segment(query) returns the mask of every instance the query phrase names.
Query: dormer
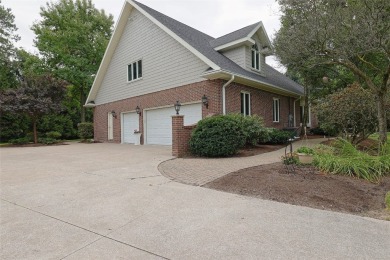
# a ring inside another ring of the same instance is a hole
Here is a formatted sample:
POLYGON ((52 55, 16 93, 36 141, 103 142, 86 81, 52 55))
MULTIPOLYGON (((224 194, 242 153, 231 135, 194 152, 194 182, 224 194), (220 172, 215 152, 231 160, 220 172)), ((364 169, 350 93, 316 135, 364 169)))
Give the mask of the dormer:
POLYGON ((260 74, 264 76, 264 72, 263 68, 265 63, 265 57, 272 54, 272 50, 271 43, 262 23, 263 22, 259 22, 212 40, 210 43, 214 49, 222 54, 246 70, 260 74))

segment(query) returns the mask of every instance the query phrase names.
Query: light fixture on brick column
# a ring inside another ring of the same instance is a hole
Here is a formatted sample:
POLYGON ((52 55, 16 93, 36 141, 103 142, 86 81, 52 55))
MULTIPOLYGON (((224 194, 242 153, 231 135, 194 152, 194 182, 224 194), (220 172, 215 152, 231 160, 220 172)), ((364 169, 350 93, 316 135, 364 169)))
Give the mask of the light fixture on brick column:
POLYGON ((115 111, 113 110, 112 109, 111 114, 114 118, 117 118, 117 115, 115 111))
POLYGON ((202 102, 204 106, 205 104, 205 106, 208 110, 208 97, 204 94, 202 98, 202 102))
POLYGON ((176 115, 179 115, 180 107, 181 107, 181 103, 178 101, 177 100, 174 106, 176 113, 176 115))
POLYGON ((141 110, 139 106, 137 104, 137 107, 135 109, 136 113, 140 116, 141 116, 141 110))

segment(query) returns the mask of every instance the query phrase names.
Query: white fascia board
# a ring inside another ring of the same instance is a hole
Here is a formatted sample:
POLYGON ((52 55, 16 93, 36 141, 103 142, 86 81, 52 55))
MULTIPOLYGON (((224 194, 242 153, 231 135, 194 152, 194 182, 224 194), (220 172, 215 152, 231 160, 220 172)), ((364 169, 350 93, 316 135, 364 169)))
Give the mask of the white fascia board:
POLYGON ((255 42, 255 41, 249 37, 245 37, 240 39, 239 39, 225 44, 220 46, 215 47, 214 50, 218 51, 222 51, 231 49, 238 46, 245 44, 246 45, 251 46, 256 43, 255 42))
POLYGON ((220 67, 189 44, 181 38, 152 16, 145 11, 133 1, 131 0, 127 0, 127 3, 131 4, 133 6, 145 16, 158 26, 165 32, 172 37, 190 51, 196 56, 208 65, 213 69, 215 70, 219 70, 221 68, 220 67))
POLYGON ((118 20, 110 40, 108 44, 104 55, 98 70, 95 77, 94 81, 88 96, 86 100, 85 106, 87 106, 89 102, 94 101, 94 100, 101 85, 113 55, 121 37, 127 22, 128 17, 132 9, 131 4, 130 6, 126 1, 123 6, 118 20))
MULTIPOLYGON (((226 79, 227 77, 231 77, 231 75, 234 75, 236 79, 235 81, 237 81, 240 79, 246 80, 253 83, 262 85, 275 90, 279 93, 289 94, 295 96, 303 96, 301 94, 286 90, 280 87, 264 82, 250 78, 246 76, 234 73, 224 70, 219 70, 217 71, 210 71, 203 74, 202 77, 209 79, 221 78, 226 79)), ((267 89, 265 90, 269 91, 271 90, 267 89)))
POLYGON ((253 35, 261 28, 262 30, 263 35, 264 33, 265 39, 267 42, 268 47, 272 49, 272 44, 270 40, 266 31, 265 30, 263 23, 260 21, 258 25, 259 26, 257 26, 249 33, 247 37, 253 37, 253 35))

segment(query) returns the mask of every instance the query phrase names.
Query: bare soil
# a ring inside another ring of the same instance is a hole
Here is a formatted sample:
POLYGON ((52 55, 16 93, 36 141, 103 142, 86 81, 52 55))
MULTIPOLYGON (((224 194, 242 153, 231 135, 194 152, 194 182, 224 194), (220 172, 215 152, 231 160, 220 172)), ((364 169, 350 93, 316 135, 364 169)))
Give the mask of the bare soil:
POLYGON ((387 220, 390 220, 390 211, 386 210, 384 200, 386 192, 390 190, 390 177, 385 177, 377 184, 347 176, 327 174, 321 172, 310 166, 297 166, 294 173, 287 173, 285 166, 281 162, 272 164, 253 167, 231 173, 212 182, 205 184, 204 187, 243 195, 282 202, 291 204, 347 213, 387 220))

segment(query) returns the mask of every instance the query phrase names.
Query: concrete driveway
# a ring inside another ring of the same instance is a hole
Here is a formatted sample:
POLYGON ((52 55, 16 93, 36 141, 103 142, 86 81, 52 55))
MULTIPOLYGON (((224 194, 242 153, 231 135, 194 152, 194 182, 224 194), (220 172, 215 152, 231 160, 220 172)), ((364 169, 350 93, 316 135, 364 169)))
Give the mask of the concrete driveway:
POLYGON ((69 145, 29 148, 1 148, 1 202, 1 259, 222 259, 388 259, 390 252, 390 222, 284 204, 236 195, 173 182, 160 175, 157 169, 159 163, 170 158, 170 147, 108 144, 74 144, 69 145))

